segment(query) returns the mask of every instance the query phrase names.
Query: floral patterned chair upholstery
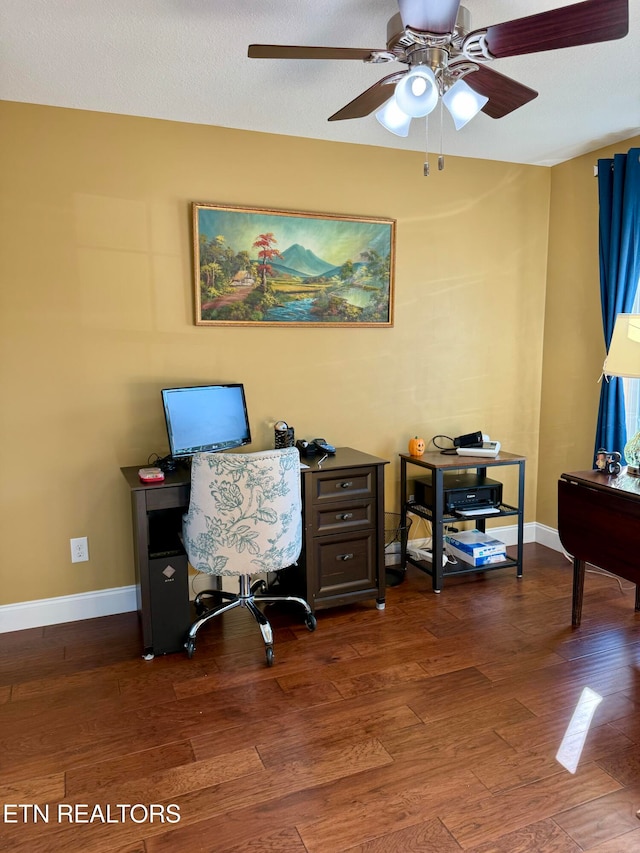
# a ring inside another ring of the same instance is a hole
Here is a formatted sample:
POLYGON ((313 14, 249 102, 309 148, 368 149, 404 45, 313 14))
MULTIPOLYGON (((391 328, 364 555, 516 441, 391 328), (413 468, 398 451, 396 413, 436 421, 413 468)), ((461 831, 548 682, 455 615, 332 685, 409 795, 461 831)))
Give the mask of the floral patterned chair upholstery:
POLYGON ((190 506, 183 519, 183 539, 189 562, 197 571, 216 576, 239 576, 239 591, 237 595, 219 589, 200 592, 195 602, 199 619, 190 627, 185 644, 189 658, 194 654, 197 632, 215 616, 239 606, 247 608, 257 621, 263 637, 268 665, 273 664, 273 632, 258 603, 289 601, 298 603, 305 610, 305 622, 309 630, 315 630, 316 620, 308 603, 301 598, 288 595, 269 595, 264 578, 251 584, 251 575, 276 572, 294 564, 300 555, 302 543, 302 520, 299 452, 295 447, 252 453, 199 453, 192 457, 190 506), (204 602, 211 597, 215 603, 210 609, 204 602))

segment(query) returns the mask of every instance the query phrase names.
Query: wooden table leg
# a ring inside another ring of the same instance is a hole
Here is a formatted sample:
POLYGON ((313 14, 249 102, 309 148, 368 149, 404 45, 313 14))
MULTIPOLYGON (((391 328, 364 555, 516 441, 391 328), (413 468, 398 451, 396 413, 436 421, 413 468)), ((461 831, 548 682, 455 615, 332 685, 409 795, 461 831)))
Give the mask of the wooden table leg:
POLYGON ((574 557, 573 591, 572 610, 572 626, 576 627, 580 626, 582 609, 585 571, 585 562, 574 557))

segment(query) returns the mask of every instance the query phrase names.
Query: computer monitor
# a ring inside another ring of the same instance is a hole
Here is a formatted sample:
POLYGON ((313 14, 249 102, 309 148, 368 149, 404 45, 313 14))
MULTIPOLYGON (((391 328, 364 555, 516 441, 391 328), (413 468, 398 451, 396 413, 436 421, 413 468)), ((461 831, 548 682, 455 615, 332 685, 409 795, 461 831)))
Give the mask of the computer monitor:
POLYGON ((251 443, 250 429, 243 385, 238 383, 162 389, 162 396, 171 456, 175 458, 188 457, 198 452, 219 452, 251 443))

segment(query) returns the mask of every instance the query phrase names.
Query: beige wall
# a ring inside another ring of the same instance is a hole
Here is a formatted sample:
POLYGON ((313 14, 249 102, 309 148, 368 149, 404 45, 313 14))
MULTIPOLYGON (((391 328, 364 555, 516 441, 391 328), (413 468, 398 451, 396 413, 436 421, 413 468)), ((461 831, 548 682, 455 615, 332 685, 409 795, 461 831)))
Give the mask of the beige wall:
MULTIPOLYGON (((274 420, 287 419, 300 438, 317 435, 388 458, 386 509, 397 509, 398 455, 411 435, 459 434, 480 428, 528 459, 526 520, 535 520, 551 169, 449 158, 444 172, 423 178, 421 154, 234 131, 218 128, 10 103, 0 104, 0 122, 5 132, 2 162, 1 417, 2 604, 127 585, 133 582, 129 497, 118 467, 145 463, 150 454, 167 450, 159 390, 166 385, 232 380, 245 382, 256 449, 272 446, 274 420), (191 200, 283 209, 395 218, 397 222, 395 326, 391 329, 205 328, 193 325, 190 221, 191 200), (69 537, 89 536, 90 562, 70 564, 69 537)), ((553 331, 565 306, 555 304, 548 317, 550 346, 558 348, 553 331)), ((550 267, 550 282, 562 279, 559 256, 550 267)), ((556 205, 551 220, 563 219, 556 205)), ((563 189, 554 180, 554 198, 563 189)))
POLYGON ((543 382, 540 429, 540 459, 538 471, 537 522, 557 528, 557 479, 562 472, 590 469, 592 465, 600 391, 599 380, 605 353, 601 316, 598 247, 598 215, 597 182, 593 171, 598 159, 640 145, 640 136, 555 166, 551 171, 551 209, 549 225, 549 256, 544 343, 543 382))

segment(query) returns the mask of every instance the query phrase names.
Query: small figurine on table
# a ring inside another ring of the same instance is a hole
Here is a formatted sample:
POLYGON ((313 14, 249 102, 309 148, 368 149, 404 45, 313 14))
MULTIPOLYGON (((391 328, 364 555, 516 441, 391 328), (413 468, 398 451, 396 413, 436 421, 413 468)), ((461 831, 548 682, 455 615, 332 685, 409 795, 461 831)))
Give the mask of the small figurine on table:
POLYGON ((609 452, 602 448, 596 452, 595 470, 612 475, 620 474, 621 466, 621 454, 618 452, 609 452))

